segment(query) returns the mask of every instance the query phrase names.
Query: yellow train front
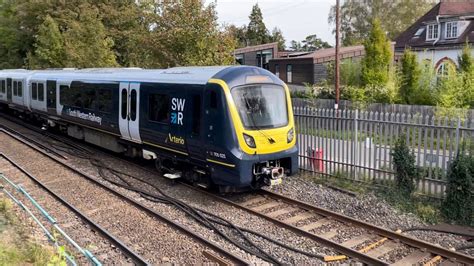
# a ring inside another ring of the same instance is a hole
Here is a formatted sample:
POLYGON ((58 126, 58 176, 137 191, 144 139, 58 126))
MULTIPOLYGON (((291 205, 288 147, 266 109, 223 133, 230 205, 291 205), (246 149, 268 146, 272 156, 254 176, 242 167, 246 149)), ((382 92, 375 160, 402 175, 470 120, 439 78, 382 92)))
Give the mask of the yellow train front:
POLYGON ((260 68, 250 67, 230 67, 219 72, 209 80, 206 86, 216 96, 216 105, 211 105, 210 109, 206 110, 209 126, 206 130, 208 139, 206 155, 206 161, 211 163, 209 171, 213 183, 219 186, 222 191, 236 191, 251 188, 256 188, 266 185, 275 185, 281 183, 284 177, 294 174, 298 169, 298 150, 296 144, 296 135, 290 95, 287 86, 272 73, 260 68))

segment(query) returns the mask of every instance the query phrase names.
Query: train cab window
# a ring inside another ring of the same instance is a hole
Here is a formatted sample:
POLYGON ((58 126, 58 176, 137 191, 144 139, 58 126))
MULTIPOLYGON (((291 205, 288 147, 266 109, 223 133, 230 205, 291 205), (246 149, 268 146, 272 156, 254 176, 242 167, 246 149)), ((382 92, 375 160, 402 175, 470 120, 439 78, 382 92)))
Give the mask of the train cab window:
POLYGON ((44 101, 44 84, 42 83, 38 83, 37 86, 38 100, 40 101, 44 101))
POLYGON ((17 81, 13 81, 13 95, 16 96, 18 95, 18 86, 17 81))
POLYGON ((134 121, 136 120, 137 108, 137 92, 134 88, 131 92, 130 109, 130 118, 133 122, 134 121))
POLYGON ((32 98, 33 100, 37 100, 38 96, 38 92, 37 83, 32 83, 32 98))
POLYGON ((215 109, 219 108, 218 107, 217 93, 215 91, 211 91, 210 94, 210 108, 215 109))
POLYGON ((23 86, 22 88, 22 83, 20 80, 18 83, 18 96, 21 97, 22 97, 22 92, 23 86))
POLYGON ((127 100, 128 96, 127 93, 127 89, 122 89, 121 96, 121 114, 122 119, 126 119, 127 117, 127 100))
POLYGON ((155 122, 164 123, 169 123, 170 111, 170 100, 168 95, 162 94, 150 94, 149 97, 148 119, 151 121, 155 122))
POLYGON ((192 127, 192 135, 197 136, 201 135, 200 134, 201 116, 201 96, 199 95, 195 95, 193 96, 193 100, 192 127))

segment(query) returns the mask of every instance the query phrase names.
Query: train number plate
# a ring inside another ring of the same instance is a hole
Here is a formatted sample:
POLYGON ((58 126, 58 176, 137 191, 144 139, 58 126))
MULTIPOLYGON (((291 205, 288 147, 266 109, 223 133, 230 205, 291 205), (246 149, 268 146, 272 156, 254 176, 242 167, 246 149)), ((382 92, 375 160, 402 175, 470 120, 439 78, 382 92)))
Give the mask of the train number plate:
POLYGON ((278 178, 280 179, 271 179, 270 182, 270 186, 280 185, 282 182, 282 178, 278 178))

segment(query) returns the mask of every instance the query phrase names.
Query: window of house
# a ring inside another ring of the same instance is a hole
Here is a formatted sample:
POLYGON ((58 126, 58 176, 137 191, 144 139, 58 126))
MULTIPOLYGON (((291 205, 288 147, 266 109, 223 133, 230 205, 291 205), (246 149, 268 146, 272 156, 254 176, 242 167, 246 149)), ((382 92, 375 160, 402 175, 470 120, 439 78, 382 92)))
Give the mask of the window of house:
POLYGON ((280 77, 280 73, 278 72, 280 72, 279 65, 277 64, 275 64, 275 75, 278 77, 280 77))
POLYGON ((244 65, 244 55, 242 54, 238 54, 236 55, 235 56, 236 62, 241 65, 244 65))
POLYGON ((32 98, 33 100, 37 100, 38 96, 37 83, 32 83, 32 98))
POLYGON ((170 113, 170 100, 168 95, 162 94, 150 94, 149 97, 149 101, 148 118, 150 121, 162 123, 169 123, 170 113))
POLYGON ((38 99, 40 101, 44 101, 44 84, 42 83, 38 83, 37 87, 38 99))
POLYGON ((438 39, 439 33, 439 25, 437 24, 429 24, 431 25, 427 25, 427 35, 426 40, 433 40, 438 39))
POLYGON ((457 38, 458 36, 458 23, 456 22, 446 22, 445 36, 446 39, 457 38))
POLYGON ((456 66, 454 62, 450 59, 448 58, 444 58, 436 65, 438 65, 436 70, 437 72, 437 77, 440 78, 444 77, 455 71, 456 71, 456 66))
POLYGON ((287 81, 288 83, 292 83, 292 65, 290 64, 291 65, 287 65, 287 81))

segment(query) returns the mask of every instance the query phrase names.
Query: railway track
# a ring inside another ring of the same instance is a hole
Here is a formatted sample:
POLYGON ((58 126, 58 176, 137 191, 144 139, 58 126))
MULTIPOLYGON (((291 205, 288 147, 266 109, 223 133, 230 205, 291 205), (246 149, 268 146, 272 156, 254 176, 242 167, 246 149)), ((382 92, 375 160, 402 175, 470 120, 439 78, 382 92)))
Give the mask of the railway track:
MULTIPOLYGON (((356 220, 352 218, 317 207, 267 191, 261 190, 245 196, 231 197, 223 197, 183 183, 182 184, 216 199, 265 219, 279 226, 289 229, 296 233, 339 251, 342 255, 336 256, 326 256, 324 260, 338 262, 351 258, 373 265, 409 265, 413 264, 440 265, 474 265, 474 258, 466 255, 431 244, 405 235, 401 232, 395 232, 356 220), (354 228, 362 233, 343 241, 336 241, 338 233, 345 228, 354 228), (411 252, 393 261, 388 261, 382 256, 408 246, 411 252)), ((156 173, 137 164, 137 166, 156 175, 156 173)))
MULTIPOLYGON (((15 169, 19 170, 26 179, 22 178, 15 178, 14 180, 15 184, 22 183, 22 188, 24 187, 29 191, 33 191, 36 195, 41 194, 36 197, 42 206, 46 206, 51 205, 51 202, 44 202, 44 196, 34 188, 31 189, 27 187, 28 181, 29 180, 40 188, 44 192, 51 196, 83 222, 91 227, 94 231, 99 233, 101 237, 106 239, 111 245, 115 245, 118 249, 136 265, 148 265, 148 262, 116 237, 97 223, 90 219, 86 213, 81 211, 70 203, 63 197, 51 189, 42 181, 34 176, 12 159, 6 155, 0 152, 0 164, 7 162, 7 169, 0 167, 0 172, 7 170, 10 172, 12 171, 11 165, 15 169)), ((101 239, 93 242, 96 243, 101 242, 101 239)), ((93 238, 98 238, 97 236, 93 236, 93 238)), ((110 255, 102 254, 108 256, 110 255)))
MULTIPOLYGON (((135 246, 139 244, 137 239, 147 239, 155 233, 147 232, 147 229, 155 227, 162 227, 166 224, 179 231, 201 245, 203 249, 194 257, 201 257, 203 263, 210 262, 221 264, 223 260, 229 263, 241 265, 249 263, 229 251, 224 249, 175 222, 170 220, 151 208, 98 181, 93 177, 69 164, 64 160, 49 150, 43 150, 42 147, 36 147, 34 143, 30 143, 30 138, 24 134, 16 131, 3 125, 0 129, 0 134, 2 133, 23 144, 26 145, 40 154, 47 157, 49 161, 48 165, 52 164, 56 166, 56 179, 51 178, 52 174, 46 179, 36 178, 44 184, 49 184, 48 187, 51 191, 55 191, 62 198, 67 198, 72 205, 87 209, 93 216, 90 220, 95 220, 95 224, 104 228, 112 228, 118 236, 114 236, 118 248, 126 245, 120 245, 119 238, 124 238, 135 246), (140 217, 144 220, 142 224, 139 219, 128 219, 126 223, 135 223, 133 233, 133 242, 130 238, 132 237, 115 226, 116 221, 125 220, 124 214, 130 217, 140 217), (61 179, 65 170, 74 174, 77 178, 61 179), (113 208, 109 206, 120 206, 120 208, 113 208), (144 215, 150 219, 143 219, 144 215), (100 199, 96 198, 100 194, 100 199), (86 203, 81 206, 82 202, 86 203)), ((144 259, 141 263, 139 259, 136 259, 138 265, 144 264, 148 264, 144 259)), ((130 253, 137 254, 130 249, 130 253)), ((158 239, 159 236, 152 236, 158 239)), ((146 257, 147 253, 142 255, 146 257)))

